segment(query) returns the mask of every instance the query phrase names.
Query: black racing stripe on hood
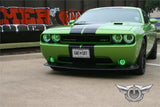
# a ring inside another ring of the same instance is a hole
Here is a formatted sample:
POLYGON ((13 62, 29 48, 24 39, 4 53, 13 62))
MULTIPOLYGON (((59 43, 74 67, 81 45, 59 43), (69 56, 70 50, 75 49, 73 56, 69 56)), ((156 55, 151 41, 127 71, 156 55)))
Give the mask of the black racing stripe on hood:
POLYGON ((97 30, 101 25, 102 24, 92 24, 88 26, 84 29, 83 34, 95 34, 97 30))
POLYGON ((85 25, 76 25, 73 27, 72 28, 70 32, 70 34, 78 34, 76 33, 80 34, 81 34, 81 33, 85 26, 86 28, 86 25, 85 25))

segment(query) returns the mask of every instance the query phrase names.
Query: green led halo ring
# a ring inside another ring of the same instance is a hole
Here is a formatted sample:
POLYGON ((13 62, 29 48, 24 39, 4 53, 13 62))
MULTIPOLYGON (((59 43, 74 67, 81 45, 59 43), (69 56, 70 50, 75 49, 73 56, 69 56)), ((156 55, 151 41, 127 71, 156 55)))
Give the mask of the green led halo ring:
POLYGON ((51 36, 47 34, 44 34, 43 37, 43 41, 45 42, 49 42, 51 40, 51 36))
POLYGON ((60 35, 55 34, 51 36, 53 37, 52 38, 53 42, 57 43, 58 42, 59 42, 61 38, 60 39, 60 35))
POLYGON ((121 59, 120 61, 119 59, 119 64, 123 66, 127 63, 126 62, 125 59, 121 59))
POLYGON ((114 42, 117 43, 121 43, 123 39, 122 35, 113 35, 112 37, 114 42))
POLYGON ((127 43, 132 43, 134 40, 134 36, 132 35, 124 35, 124 41, 127 43), (130 38, 131 36, 130 41, 128 37, 130 36, 130 38))

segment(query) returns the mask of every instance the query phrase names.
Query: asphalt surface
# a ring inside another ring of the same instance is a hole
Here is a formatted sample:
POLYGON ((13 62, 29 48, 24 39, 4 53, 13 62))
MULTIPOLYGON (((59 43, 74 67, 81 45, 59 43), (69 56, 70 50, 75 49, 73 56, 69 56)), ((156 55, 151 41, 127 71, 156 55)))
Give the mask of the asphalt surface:
POLYGON ((118 71, 113 72, 109 71, 103 72, 97 71, 91 72, 93 71, 54 71, 48 67, 42 65, 46 62, 40 53, 29 54, 11 55, 0 56, 0 107, 118 107, 127 107, 131 106, 135 107, 159 107, 160 105, 160 71, 160 44, 158 50, 158 58, 155 60, 148 60, 147 63, 146 71, 145 75, 140 76, 134 75, 128 72, 118 71), (123 85, 124 86, 136 84, 142 86, 151 84, 153 85, 149 92, 145 94, 143 99, 139 102, 128 102, 122 93, 120 93, 115 84, 123 85))

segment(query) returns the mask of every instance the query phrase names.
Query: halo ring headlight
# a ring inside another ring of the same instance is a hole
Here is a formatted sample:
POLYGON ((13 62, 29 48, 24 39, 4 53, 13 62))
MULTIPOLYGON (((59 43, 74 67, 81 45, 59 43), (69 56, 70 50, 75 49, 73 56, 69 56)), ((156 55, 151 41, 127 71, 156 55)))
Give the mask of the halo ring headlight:
POLYGON ((116 35, 116 34, 112 36, 113 41, 116 43, 121 43, 123 39, 122 35, 116 35))
POLYGON ((133 42, 134 40, 134 36, 132 35, 124 35, 124 41, 129 44, 133 42))
POLYGON ((45 42, 49 42, 51 40, 51 36, 47 34, 44 34, 43 37, 43 41, 45 42))
POLYGON ((60 39, 60 35, 55 34, 51 36, 53 37, 52 38, 53 42, 57 43, 58 42, 59 42, 61 38, 60 39))

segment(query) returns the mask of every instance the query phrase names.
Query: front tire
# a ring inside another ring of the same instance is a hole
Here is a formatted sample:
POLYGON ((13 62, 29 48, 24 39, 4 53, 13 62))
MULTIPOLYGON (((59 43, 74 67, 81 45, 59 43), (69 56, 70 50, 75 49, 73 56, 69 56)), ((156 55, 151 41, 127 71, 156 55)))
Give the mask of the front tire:
POLYGON ((157 40, 156 38, 152 49, 148 57, 148 59, 156 59, 157 57, 157 40))
POLYGON ((138 60, 138 63, 137 63, 139 66, 138 70, 137 70, 134 72, 138 75, 143 75, 145 73, 146 67, 146 44, 144 39, 143 38, 142 45, 140 53, 138 60))

